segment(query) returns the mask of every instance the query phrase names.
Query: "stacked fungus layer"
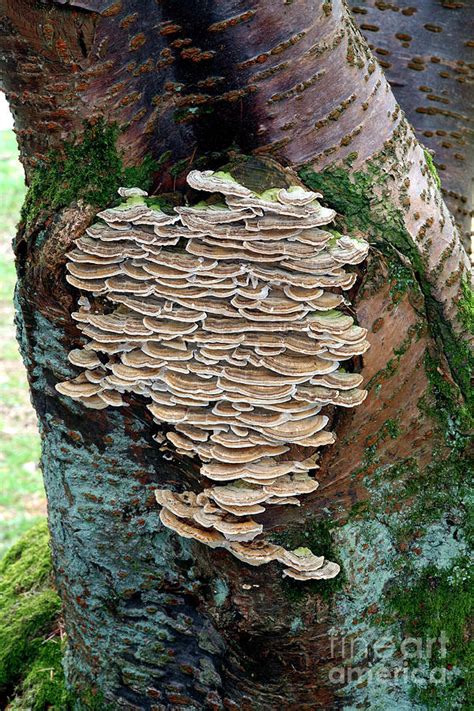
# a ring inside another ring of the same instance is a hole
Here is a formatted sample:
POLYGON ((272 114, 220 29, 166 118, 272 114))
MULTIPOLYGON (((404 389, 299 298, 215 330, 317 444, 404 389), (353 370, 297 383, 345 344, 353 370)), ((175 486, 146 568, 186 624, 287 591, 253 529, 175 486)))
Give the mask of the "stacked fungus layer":
POLYGON ((366 259, 368 243, 324 230, 336 214, 318 203, 319 195, 296 186, 255 194, 225 173, 190 171, 187 181, 192 188, 212 194, 198 204, 162 211, 139 189, 119 189, 124 203, 99 213, 100 221, 86 230, 69 256, 67 280, 82 293, 74 318, 88 342, 70 353, 70 361, 84 370, 76 379, 56 385, 59 391, 93 408, 124 405, 123 395, 134 393, 144 396, 156 423, 174 426, 159 443, 170 443, 179 455, 200 457, 204 488, 200 493, 157 490, 162 523, 179 534, 213 547, 223 547, 244 562, 257 566, 275 560, 285 565, 284 574, 299 580, 335 577, 340 567, 304 548, 290 551, 259 538, 264 530, 259 518, 270 506, 299 505, 301 496, 313 492, 319 486, 310 472, 316 470, 316 449, 335 442, 324 409, 328 405, 350 407, 360 404, 366 396, 359 373, 347 372, 340 364, 367 350, 366 331, 339 307, 347 303, 342 293, 352 287, 357 276, 344 268, 366 259))

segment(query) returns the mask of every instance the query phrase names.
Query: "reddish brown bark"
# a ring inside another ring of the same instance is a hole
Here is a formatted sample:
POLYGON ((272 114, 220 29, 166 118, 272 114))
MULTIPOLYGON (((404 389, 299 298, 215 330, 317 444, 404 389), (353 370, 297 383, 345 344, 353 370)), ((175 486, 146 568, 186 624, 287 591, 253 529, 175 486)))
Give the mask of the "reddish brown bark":
POLYGON ((57 147, 72 130, 80 130, 82 120, 98 114, 119 122, 123 130, 121 144, 126 150, 126 160, 132 163, 150 151, 154 157, 171 157, 156 180, 156 189, 170 188, 166 167, 202 154, 220 159, 236 144, 241 151, 265 153, 293 166, 310 165, 316 170, 355 154, 354 171, 392 142, 397 154, 385 171, 395 171, 391 199, 405 212, 405 226, 425 260, 436 293, 449 319, 454 321, 460 281, 468 263, 450 219, 426 168, 423 153, 410 137, 382 71, 356 33, 353 22, 341 3, 327 5, 308 2, 284 5, 280 15, 262 1, 243 10, 239 3, 204 4, 197 17, 193 8, 175 3, 97 2, 90 5, 85 1, 58 7, 56 3, 44 18, 26 2, 4 2, 6 11, 3 59, 5 87, 15 114, 26 170, 50 147, 57 147), (410 179, 410 201, 407 205, 399 188, 401 175, 410 179), (23 61, 15 66, 18 55, 23 61))
POLYGON ((474 148, 472 118, 472 107, 474 100, 472 81, 474 46, 470 33, 473 18, 472 5, 468 2, 426 0, 416 3, 389 3, 370 0, 362 4, 355 1, 350 4, 357 23, 386 74, 396 97, 421 142, 434 152, 435 162, 442 180, 443 194, 452 213, 465 235, 467 249, 472 229, 472 176, 474 168, 474 148))

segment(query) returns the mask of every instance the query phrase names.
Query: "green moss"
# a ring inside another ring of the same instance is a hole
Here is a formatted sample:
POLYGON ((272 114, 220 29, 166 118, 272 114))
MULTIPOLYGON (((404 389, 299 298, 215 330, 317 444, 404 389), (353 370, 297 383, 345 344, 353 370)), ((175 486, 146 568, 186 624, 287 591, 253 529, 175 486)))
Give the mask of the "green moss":
POLYGON ((8 711, 70 711, 74 708, 101 711, 112 708, 105 704, 102 694, 89 690, 78 697, 72 695, 66 686, 63 668, 64 641, 60 638, 58 620, 61 607, 60 600, 52 585, 52 565, 49 547, 49 534, 46 522, 42 522, 32 528, 10 549, 0 563, 0 702, 8 703, 8 711))
MULTIPOLYGON (((442 709, 465 708, 472 697, 472 677, 467 670, 474 669, 474 649, 466 634, 466 630, 473 612, 474 599, 472 595, 472 586, 474 582, 474 575, 467 558, 459 557, 446 569, 440 569, 433 565, 427 566, 408 585, 405 577, 398 585, 389 592, 387 606, 402 624, 405 635, 425 640, 430 639, 437 640, 427 661, 430 668, 443 667, 449 670, 454 669, 446 685, 429 684, 420 688, 415 687, 412 694, 429 709, 442 709), (439 641, 442 635, 447 639, 445 652, 439 641)), ((416 664, 420 661, 415 657, 411 662, 416 664)))
MULTIPOLYGON (((428 309, 429 324, 432 332, 435 338, 441 339, 444 344, 444 351, 450 366, 452 374, 470 412, 473 413, 474 403, 474 391, 471 386, 471 381, 474 365, 474 353, 467 342, 456 335, 453 331, 443 320, 438 308, 433 307, 428 309)), ((464 317, 460 315, 460 320, 464 317)), ((459 402, 459 393, 457 400, 459 402)), ((461 314, 466 312, 460 311, 461 314)), ((433 376, 436 379, 435 373, 433 376)))
POLYGON ((15 696, 9 705, 9 711, 62 711, 70 708, 70 696, 66 688, 62 663, 64 646, 58 638, 44 641, 39 648, 37 656, 29 668, 28 672, 15 692, 15 696))
POLYGON ((95 690, 88 690, 81 693, 80 695, 75 697, 74 707, 75 711, 113 711, 113 707, 106 702, 102 692, 95 690))
POLYGON ((425 371, 430 384, 431 400, 423 399, 420 403, 421 407, 432 417, 439 422, 445 443, 453 453, 464 453, 469 443, 469 431, 474 424, 474 413, 463 401, 458 387, 445 376, 442 368, 442 364, 436 356, 427 353, 425 357, 425 371))
POLYGON ((427 392, 418 403, 419 409, 437 424, 433 433, 433 459, 424 468, 420 468, 416 460, 409 457, 371 471, 368 467, 378 463, 378 446, 390 436, 395 439, 401 434, 399 424, 392 420, 387 420, 379 431, 367 440, 364 460, 358 474, 366 470, 370 471, 365 478, 365 485, 371 493, 370 506, 357 508, 351 511, 351 517, 363 514, 383 516, 388 521, 393 539, 399 543, 411 539, 414 530, 421 530, 445 517, 455 507, 458 524, 468 538, 469 521, 471 516, 470 498, 472 463, 469 450, 470 433, 473 423, 472 413, 464 403, 459 389, 444 373, 440 362, 431 353, 426 353, 424 361, 425 372, 429 383, 427 392), (400 502, 405 503, 399 512, 400 502))
POLYGON ((467 280, 465 278, 462 282, 462 289, 463 295, 458 303, 459 317, 460 321, 469 333, 474 333, 474 293, 467 280))
POLYGON ((50 152, 45 161, 37 166, 32 177, 22 210, 21 217, 28 228, 42 211, 53 211, 67 206, 80 198, 91 204, 102 207, 112 202, 116 197, 116 192, 119 186, 148 188, 151 182, 152 174, 158 164, 148 155, 139 166, 124 168, 123 159, 116 146, 119 130, 117 124, 107 124, 103 118, 93 123, 85 122, 83 134, 65 143, 61 152, 55 151, 50 152))
MULTIPOLYGON (((333 534, 334 522, 324 520, 319 522, 309 521, 303 526, 275 533, 271 537, 272 542, 283 546, 290 551, 300 548, 308 549, 316 555, 323 556, 328 560, 341 564, 338 553, 333 541, 333 534)), ((295 603, 302 602, 309 595, 318 595, 326 600, 330 600, 335 592, 343 587, 345 580, 344 572, 341 565, 341 572, 335 578, 328 580, 301 582, 286 578, 282 579, 282 585, 285 596, 295 603)))
POLYGON ((390 295, 392 299, 392 303, 395 305, 400 302, 404 294, 410 289, 415 288, 416 282, 413 271, 396 259, 392 259, 390 262, 390 278, 391 282, 390 291, 390 295))
POLYGON ((431 154, 428 150, 424 148, 423 150, 427 166, 430 173, 434 179, 437 186, 439 189, 441 186, 441 181, 437 170, 434 163, 433 158, 431 154))
MULTIPOLYGON (((432 521, 450 511, 455 506, 461 506, 458 514, 460 529, 465 531, 465 536, 469 539, 469 522, 473 513, 470 493, 472 485, 472 458, 469 450, 470 436, 474 422, 473 412, 463 401, 458 387, 444 376, 440 361, 428 352, 425 357, 424 365, 429 384, 428 394, 422 398, 419 404, 420 409, 438 423, 437 444, 434 449, 432 461, 423 472, 416 467, 412 470, 405 484, 405 496, 414 498, 411 527, 432 521)), ((410 529, 410 521, 406 527, 410 529)))
POLYGON ((178 178, 189 166, 189 159, 185 158, 175 162, 170 168, 169 171, 170 175, 174 178, 178 178))
MULTIPOLYGON (((383 162, 367 161, 367 170, 350 172, 351 164, 346 167, 330 166, 320 173, 316 173, 310 168, 305 167, 299 173, 301 178, 311 189, 323 192, 325 202, 344 217, 339 220, 342 228, 351 232, 361 232, 368 237, 382 249, 387 245, 394 247, 410 259, 410 262, 416 273, 424 271, 421 257, 405 228, 402 211, 392 206, 389 200, 383 200, 378 197, 373 189, 377 186, 378 191, 388 191, 387 183, 391 180, 391 175, 384 170, 383 162)), ((393 255, 393 248, 389 253, 393 255)))
POLYGON ((41 522, 25 534, 7 553, 0 563, 0 691, 6 696, 11 692, 17 683, 27 676, 33 667, 46 651, 43 647, 43 640, 55 629, 61 606, 60 600, 51 583, 52 566, 49 545, 49 536, 46 523, 41 522))

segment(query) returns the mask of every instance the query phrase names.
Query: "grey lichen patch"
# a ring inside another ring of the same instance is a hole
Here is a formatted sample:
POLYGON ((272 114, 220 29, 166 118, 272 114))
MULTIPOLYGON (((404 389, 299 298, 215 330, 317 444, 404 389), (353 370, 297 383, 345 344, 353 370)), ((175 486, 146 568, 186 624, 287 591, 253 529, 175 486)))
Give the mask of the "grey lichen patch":
MULTIPOLYGON (((53 416, 47 416, 43 430, 43 467, 50 504, 50 524, 55 540, 55 554, 60 590, 67 590, 68 609, 66 618, 69 648, 74 653, 65 655, 67 679, 79 695, 90 686, 103 691, 106 703, 124 683, 145 696, 151 674, 162 685, 173 679, 176 666, 193 656, 198 639, 218 638, 218 634, 196 617, 193 605, 184 595, 194 596, 197 590, 192 571, 193 553, 184 540, 177 549, 168 532, 160 526, 158 512, 150 505, 158 464, 156 456, 140 463, 134 454, 139 449, 146 452, 150 444, 132 436, 118 413, 110 414, 108 430, 95 443, 78 440, 70 428, 53 416), (81 619, 87 609, 88 626, 84 629, 76 627, 74 620, 81 619), (179 580, 180 595, 176 597, 173 592, 179 580), (109 645, 112 633, 114 640, 113 648, 109 645), (143 664, 149 671, 143 675, 143 664)), ((211 654, 209 664, 214 664, 211 654)))
POLYGON ((74 369, 64 358, 66 351, 63 343, 64 335, 61 329, 38 311, 34 315, 34 322, 32 329, 34 336, 34 343, 30 342, 31 358, 35 365, 31 372, 32 387, 42 393, 54 394, 54 383, 50 379, 51 375, 55 378, 71 377, 74 373, 74 369))
POLYGON ((344 690, 336 692, 344 711, 352 711, 357 708, 400 709, 411 711, 415 708, 410 696, 410 682, 405 675, 399 673, 404 663, 395 654, 396 646, 401 640, 399 626, 382 621, 384 595, 386 587, 390 585, 399 554, 392 542, 389 531, 375 520, 350 522, 336 531, 336 543, 341 552, 343 566, 346 571, 348 592, 339 594, 336 600, 339 624, 329 631, 335 663, 331 671, 333 683, 344 684, 344 690))
POLYGON ((295 634, 301 630, 304 626, 304 624, 300 616, 295 616, 291 622, 290 627, 290 631, 294 634, 295 634))
POLYGON ((229 588, 225 580, 218 578, 216 578, 213 584, 213 591, 214 601, 217 606, 220 607, 224 605, 228 597, 229 593, 229 588))
MULTIPOLYGON (((119 188, 122 203, 97 214, 103 221, 90 226, 69 255, 67 282, 84 292, 74 317, 88 342, 70 353, 70 361, 85 370, 76 378, 57 384, 57 391, 97 410, 126 405, 126 394, 143 395, 156 423, 175 426, 157 440, 173 455, 201 458, 201 474, 213 483, 199 493, 160 489, 155 491, 162 523, 185 538, 195 539, 213 548, 222 547, 247 564, 258 566, 276 560, 285 565, 284 574, 299 581, 333 578, 340 567, 304 547, 292 551, 256 538, 264 531, 258 517, 268 507, 299 504, 299 496, 313 492, 319 484, 307 473, 316 467, 315 456, 293 459, 290 446, 314 450, 334 441, 334 434, 324 429, 330 420, 321 410, 327 404, 351 408, 365 399, 361 376, 340 367, 340 363, 367 351, 366 330, 355 325, 352 317, 337 308, 345 303, 341 292, 353 286, 357 276, 343 267, 361 263, 367 255, 367 242, 320 229, 335 217, 317 201, 320 196, 293 183, 252 190, 227 171, 192 171, 188 176, 189 186, 212 196, 193 205, 164 210, 149 201, 141 188, 119 188)), ((290 174, 279 169, 286 182, 290 174)))

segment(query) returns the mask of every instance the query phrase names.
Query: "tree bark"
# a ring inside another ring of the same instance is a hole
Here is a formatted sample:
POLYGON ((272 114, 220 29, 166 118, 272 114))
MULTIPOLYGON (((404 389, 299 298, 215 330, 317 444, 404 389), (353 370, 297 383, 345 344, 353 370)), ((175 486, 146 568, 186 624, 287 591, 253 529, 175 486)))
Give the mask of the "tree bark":
MULTIPOLYGON (((329 203, 338 209, 340 227, 361 233, 373 243, 371 254, 352 299, 359 324, 368 328, 372 347, 357 364, 369 385, 369 397, 361 407, 337 416, 337 443, 324 454, 318 476, 320 487, 297 512, 274 522, 275 531, 305 543, 333 528, 333 545, 346 573, 342 584, 330 597, 324 583, 295 587, 282 582, 276 566, 250 569, 224 553, 188 543, 161 527, 153 497, 154 488, 191 488, 198 475, 198 465, 165 461, 152 440, 154 424, 138 397, 122 410, 89 411, 56 393, 53 385, 76 374, 66 355, 81 339, 71 318, 77 296, 64 279, 66 253, 99 209, 82 198, 56 210, 46 200, 32 220, 21 223, 16 240, 18 330, 43 440, 43 466, 58 587, 63 601, 68 640, 67 678, 80 708, 99 702, 124 709, 337 709, 359 704, 376 709, 373 684, 358 687, 330 672, 346 661, 338 638, 363 636, 370 645, 387 632, 401 639, 401 622, 380 599, 403 581, 416 588, 417 557, 428 566, 442 542, 450 539, 449 561, 463 554, 460 470, 462 463, 465 422, 454 414, 466 388, 463 303, 468 261, 433 174, 379 67, 341 1, 301 0, 276 4, 268 0, 185 3, 172 0, 37 2, 2 0, 1 72, 13 113, 27 181, 34 183, 37 166, 74 134, 80 144, 84 120, 118 122, 125 164, 136 165, 149 153, 161 163, 153 176, 155 192, 181 189, 192 165, 214 168, 241 154, 268 155, 293 168, 310 187, 321 187, 329 203)), ((381 709, 410 703, 408 690, 395 679, 380 691, 381 709)), ((391 671, 398 661, 395 649, 386 664, 391 671)), ((366 669, 374 662, 364 654, 359 664, 366 669)))
POLYGON ((464 235, 464 242, 469 252, 472 233, 472 178, 474 167, 474 147, 471 110, 474 99, 472 84, 473 58, 473 43, 468 31, 472 22, 472 3, 430 0, 403 7, 373 0, 360 4, 355 0, 351 5, 356 20, 380 64, 384 70, 396 97, 421 142, 433 151, 436 166, 442 179, 442 192, 449 208, 464 235))

